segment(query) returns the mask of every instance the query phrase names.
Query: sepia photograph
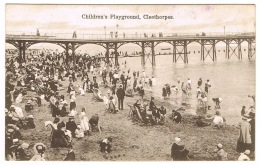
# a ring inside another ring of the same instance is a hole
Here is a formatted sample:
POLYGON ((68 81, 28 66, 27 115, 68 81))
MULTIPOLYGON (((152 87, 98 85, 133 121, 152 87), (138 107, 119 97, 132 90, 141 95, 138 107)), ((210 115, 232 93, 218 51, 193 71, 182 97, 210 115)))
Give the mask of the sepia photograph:
POLYGON ((126 5, 106 4, 93 5, 89 4, 39 4, 5 3, 5 56, 4 60, 5 90, 5 124, 3 129, 5 133, 4 161, 162 161, 255 161, 255 136, 256 54, 256 4, 162 4, 144 5, 130 4, 126 5))

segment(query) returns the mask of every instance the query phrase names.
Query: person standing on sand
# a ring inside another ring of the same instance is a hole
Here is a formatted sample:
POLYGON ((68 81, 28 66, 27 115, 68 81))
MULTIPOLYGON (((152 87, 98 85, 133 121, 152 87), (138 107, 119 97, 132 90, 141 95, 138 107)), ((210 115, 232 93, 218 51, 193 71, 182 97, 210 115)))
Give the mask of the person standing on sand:
POLYGON ((247 116, 243 116, 242 118, 242 122, 239 123, 239 138, 238 138, 236 151, 240 153, 245 151, 246 150, 250 150, 251 148, 252 143, 251 138, 251 126, 249 122, 247 121, 248 117, 247 116))
POLYGON ((86 111, 85 108, 82 108, 82 111, 79 116, 80 120, 80 125, 84 132, 84 135, 90 134, 89 129, 88 121, 89 121, 86 115, 86 111))
POLYGON ((125 90, 124 92, 123 86, 121 83, 119 86, 119 89, 118 89, 116 94, 118 98, 118 108, 119 110, 123 110, 123 105, 125 94, 125 90))
POLYGON ((252 146, 251 151, 255 151, 255 113, 250 113, 251 119, 249 122, 251 126, 251 136, 252 146))

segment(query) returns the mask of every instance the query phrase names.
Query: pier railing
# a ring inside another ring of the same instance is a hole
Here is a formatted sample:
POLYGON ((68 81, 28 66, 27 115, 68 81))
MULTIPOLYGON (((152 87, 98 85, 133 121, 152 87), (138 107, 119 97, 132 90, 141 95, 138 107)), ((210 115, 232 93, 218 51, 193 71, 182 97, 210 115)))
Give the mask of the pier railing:
POLYGON ((6 32, 6 37, 9 38, 33 39, 43 39, 43 38, 56 40, 60 39, 87 40, 109 40, 130 39, 151 39, 172 38, 186 38, 195 37, 193 38, 199 37, 197 38, 206 37, 217 37, 238 36, 255 36, 255 33, 252 32, 248 33, 199 33, 152 33, 135 33, 131 34, 121 33, 117 34, 113 33, 109 34, 76 34, 76 36, 73 36, 73 33, 45 33, 40 35, 36 35, 36 33, 28 32, 6 32))

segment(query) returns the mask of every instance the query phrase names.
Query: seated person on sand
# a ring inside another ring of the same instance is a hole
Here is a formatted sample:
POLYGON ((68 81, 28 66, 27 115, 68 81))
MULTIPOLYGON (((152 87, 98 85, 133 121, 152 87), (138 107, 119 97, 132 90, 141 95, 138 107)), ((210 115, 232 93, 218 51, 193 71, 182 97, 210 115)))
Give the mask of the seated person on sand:
POLYGON ((91 129, 92 133, 93 131, 94 128, 98 128, 98 129, 101 134, 101 129, 99 123, 99 116, 100 115, 96 114, 94 115, 90 118, 89 122, 91 129))
POLYGON ((112 113, 116 113, 117 112, 115 104, 115 100, 112 95, 109 99, 109 102, 108 111, 112 113))
POLYGON ((79 124, 78 126, 77 124, 77 129, 75 131, 75 137, 79 139, 84 137, 84 131, 79 124))
POLYGON ((249 154, 250 154, 250 150, 245 150, 245 152, 239 154, 241 155, 238 157, 238 161, 250 161, 249 154))
POLYGON ((213 122, 213 126, 219 128, 223 128, 224 122, 224 120, 219 111, 216 111, 216 115, 214 117, 213 122))
POLYGON ((199 127, 203 127, 211 125, 211 123, 204 122, 202 119, 204 118, 201 116, 200 115, 196 121, 195 125, 199 127))
POLYGON ((129 86, 126 90, 125 95, 129 97, 133 97, 133 89, 130 87, 129 86))
POLYGON ((22 144, 15 149, 15 154, 16 160, 24 161, 29 160, 30 160, 30 156, 26 154, 25 150, 28 149, 29 145, 30 144, 24 143, 22 144))
POLYGON ((162 105, 160 109, 159 107, 160 121, 160 122, 164 123, 165 122, 166 114, 166 108, 163 106, 162 105))
POLYGON ((189 159, 188 156, 189 151, 186 149, 185 149, 184 145, 182 145, 180 144, 181 140, 178 136, 177 138, 176 136, 175 141, 172 146, 171 149, 171 158, 174 160, 184 160, 189 159))
POLYGON ((101 152, 110 153, 111 151, 112 145, 111 147, 112 139, 113 138, 109 137, 103 140, 102 141, 100 144, 100 150, 101 152))
POLYGON ((172 119, 175 123, 179 124, 177 123, 181 123, 182 119, 182 117, 180 113, 175 110, 172 110, 172 119))
POLYGON ((81 85, 76 86, 78 87, 78 90, 80 94, 80 96, 85 96, 85 92, 84 89, 79 86, 81 85))
POLYGON ((51 148, 63 148, 68 146, 68 138, 66 136, 64 131, 63 130, 64 126, 65 128, 65 124, 62 122, 57 125, 57 130, 54 130, 52 135, 51 144, 51 148))
POLYGON ((218 145, 217 143, 217 147, 214 151, 216 154, 214 156, 217 160, 221 160, 225 161, 228 160, 227 155, 228 154, 224 151, 223 146, 220 142, 218 145))

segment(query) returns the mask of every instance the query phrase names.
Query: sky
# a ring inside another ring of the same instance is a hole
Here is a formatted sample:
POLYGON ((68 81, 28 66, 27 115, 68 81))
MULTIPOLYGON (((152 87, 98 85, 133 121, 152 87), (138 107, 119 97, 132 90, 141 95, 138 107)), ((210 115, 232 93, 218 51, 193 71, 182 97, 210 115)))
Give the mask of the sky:
POLYGON ((31 33, 35 34, 37 29, 39 29, 40 33, 70 35, 75 31, 79 34, 107 34, 111 31, 118 31, 119 34, 124 33, 128 34, 143 33, 145 32, 150 33, 164 32, 162 33, 199 33, 203 32, 214 33, 223 33, 225 28, 225 33, 234 32, 255 32, 255 5, 16 5, 6 4, 6 18, 5 22, 6 29, 6 33, 31 33), (122 15, 140 15, 141 20, 93 19, 82 19, 82 14, 103 15, 111 16, 109 14, 122 15), (153 16, 153 15, 166 16, 173 16, 174 19, 163 20, 153 19, 142 19, 145 14, 153 16))

